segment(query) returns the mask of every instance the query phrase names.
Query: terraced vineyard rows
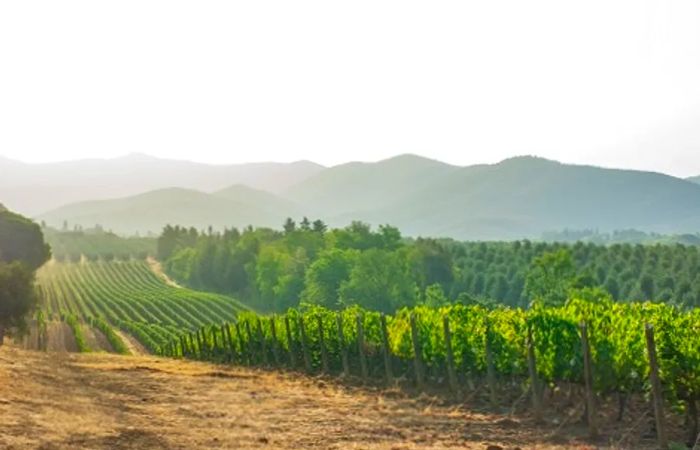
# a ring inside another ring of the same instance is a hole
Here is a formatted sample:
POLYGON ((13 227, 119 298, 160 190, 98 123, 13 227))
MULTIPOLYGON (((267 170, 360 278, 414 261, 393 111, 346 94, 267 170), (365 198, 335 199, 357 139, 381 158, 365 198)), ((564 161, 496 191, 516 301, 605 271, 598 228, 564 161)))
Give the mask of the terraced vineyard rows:
POLYGON ((37 274, 44 310, 49 318, 72 317, 82 321, 99 323, 101 319, 133 336, 152 352, 156 352, 160 346, 172 339, 203 326, 233 320, 238 312, 246 309, 243 305, 230 297, 170 286, 153 272, 145 261, 126 261, 122 262, 86 262, 74 263, 52 262, 44 266, 37 274))

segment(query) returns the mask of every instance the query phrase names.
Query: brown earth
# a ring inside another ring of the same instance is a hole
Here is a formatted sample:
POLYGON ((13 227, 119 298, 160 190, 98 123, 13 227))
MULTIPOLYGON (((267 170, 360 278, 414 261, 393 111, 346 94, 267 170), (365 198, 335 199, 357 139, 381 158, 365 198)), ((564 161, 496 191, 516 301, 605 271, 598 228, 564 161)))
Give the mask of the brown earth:
POLYGON ((432 397, 410 398, 398 391, 382 391, 337 385, 331 381, 303 376, 141 356, 123 356, 108 354, 79 354, 28 351, 5 345, 0 350, 0 449, 231 449, 235 448, 324 449, 440 449, 467 448, 487 450, 538 448, 594 448, 571 438, 550 439, 552 428, 540 429, 525 420, 468 411, 464 407, 442 406, 432 397))
POLYGON ((67 323, 59 321, 52 321, 47 323, 47 350, 51 352, 77 352, 78 350, 76 341, 71 328, 67 323))
POLYGON ((111 345, 104 334, 99 330, 85 323, 84 322, 81 326, 86 342, 91 351, 102 351, 112 353, 114 351, 111 345))
POLYGON ((152 257, 148 257, 147 261, 152 271, 159 277, 167 284, 173 287, 180 288, 182 287, 179 284, 170 278, 164 271, 160 262, 152 257))
POLYGON ((112 328, 115 332, 122 340, 127 347, 131 355, 148 355, 150 352, 137 340, 130 335, 116 328, 112 328))

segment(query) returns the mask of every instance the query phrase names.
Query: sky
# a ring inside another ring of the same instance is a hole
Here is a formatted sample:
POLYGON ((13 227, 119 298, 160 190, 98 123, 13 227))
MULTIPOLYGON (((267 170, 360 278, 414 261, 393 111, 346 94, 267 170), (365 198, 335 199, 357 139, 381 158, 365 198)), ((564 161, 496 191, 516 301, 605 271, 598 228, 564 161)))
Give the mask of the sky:
POLYGON ((118 2, 26 0, 0 3, 0 155, 29 162, 117 156, 136 151, 162 157, 217 163, 308 160, 330 165, 352 160, 374 161, 402 153, 415 153, 459 165, 499 161, 513 155, 533 154, 566 162, 660 171, 679 176, 700 174, 700 2, 693 0, 617 0, 363 1, 179 1, 123 0, 118 2))

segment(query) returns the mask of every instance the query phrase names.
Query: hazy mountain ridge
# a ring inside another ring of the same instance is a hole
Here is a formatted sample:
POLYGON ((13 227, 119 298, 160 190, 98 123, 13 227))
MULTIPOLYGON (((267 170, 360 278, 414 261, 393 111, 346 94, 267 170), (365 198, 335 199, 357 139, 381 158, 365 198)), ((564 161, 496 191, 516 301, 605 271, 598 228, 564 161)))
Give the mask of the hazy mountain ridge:
POLYGON ((276 194, 238 184, 209 193, 173 189, 105 202, 88 202, 57 209, 38 217, 57 227, 64 220, 89 227, 99 223, 118 232, 157 231, 167 223, 204 227, 211 225, 216 227, 253 225, 279 227, 285 217, 320 217, 333 226, 344 226, 352 220, 363 220, 374 224, 391 223, 409 235, 447 236, 462 239, 507 239, 527 237, 536 238, 551 230, 593 228, 605 231, 634 228, 649 232, 668 233, 686 233, 700 230, 700 185, 674 177, 657 173, 571 165, 529 156, 508 159, 496 164, 459 167, 413 155, 403 155, 374 163, 349 163, 318 171, 276 194), (154 202, 153 208, 148 207, 148 201, 154 202))
POLYGON ((211 165, 184 161, 161 159, 139 154, 133 154, 113 159, 92 159, 53 163, 31 164, 0 158, 0 199, 10 208, 28 215, 37 215, 64 205, 91 200, 113 199, 140 194, 150 191, 174 186, 208 192, 223 189, 234 184, 244 184, 253 188, 274 192, 281 192, 325 168, 309 161, 301 161, 290 163, 257 163, 230 165, 211 165))
MULTIPOLYGON (((243 199, 229 198, 224 194, 218 193, 212 194, 184 188, 166 188, 134 196, 117 199, 82 202, 64 206, 38 217, 50 226, 61 227, 65 219, 70 227, 77 224, 87 227, 99 224, 118 233, 129 234, 152 232, 157 233, 167 224, 177 224, 196 227, 201 230, 211 225, 219 228, 226 226, 244 227, 250 225, 277 227, 287 217, 298 212, 290 203, 289 209, 280 209, 283 200, 276 204, 259 204, 243 199)), ((260 192, 247 187, 251 199, 260 192)), ((268 194, 272 198, 276 197, 272 194, 268 194)))

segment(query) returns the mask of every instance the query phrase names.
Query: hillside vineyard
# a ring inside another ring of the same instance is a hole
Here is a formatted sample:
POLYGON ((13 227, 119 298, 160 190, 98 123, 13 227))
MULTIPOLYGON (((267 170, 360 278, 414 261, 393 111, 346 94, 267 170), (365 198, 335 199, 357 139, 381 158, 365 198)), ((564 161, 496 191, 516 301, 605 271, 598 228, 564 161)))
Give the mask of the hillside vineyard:
POLYGON ((170 286, 153 272, 145 261, 125 262, 49 263, 38 272, 38 280, 43 299, 43 312, 48 319, 70 316, 88 322, 98 319, 103 320, 133 335, 149 350, 154 351, 169 340, 183 333, 210 324, 233 320, 237 311, 247 309, 234 299, 222 295, 199 292, 170 286))
MULTIPOLYGON (((116 352, 125 352, 123 343, 111 334, 114 327, 134 337, 152 353, 178 358, 188 358, 235 364, 296 369, 309 373, 338 374, 363 380, 416 385, 419 389, 448 388, 461 395, 469 392, 486 394, 491 405, 510 404, 530 391, 534 413, 542 415, 544 390, 553 395, 568 386, 569 395, 579 395, 570 389, 577 386, 604 399, 612 394, 627 399, 649 392, 649 376, 657 371, 662 388, 652 394, 687 416, 686 424, 692 434, 697 423, 697 402, 700 398, 700 309, 684 311, 674 306, 648 303, 616 303, 604 297, 595 298, 590 290, 586 299, 573 298, 560 307, 536 306, 530 309, 457 304, 441 307, 419 306, 399 309, 395 314, 383 314, 355 307, 334 311, 318 306, 291 309, 282 315, 258 315, 230 297, 170 286, 144 261, 112 262, 48 263, 38 274, 44 304, 36 323, 61 317, 73 331, 78 351, 89 351, 81 331, 89 324, 103 332, 116 352), (656 365, 649 364, 649 332, 657 360, 656 365)), ((625 401, 621 401, 619 414, 623 416, 625 401)))

